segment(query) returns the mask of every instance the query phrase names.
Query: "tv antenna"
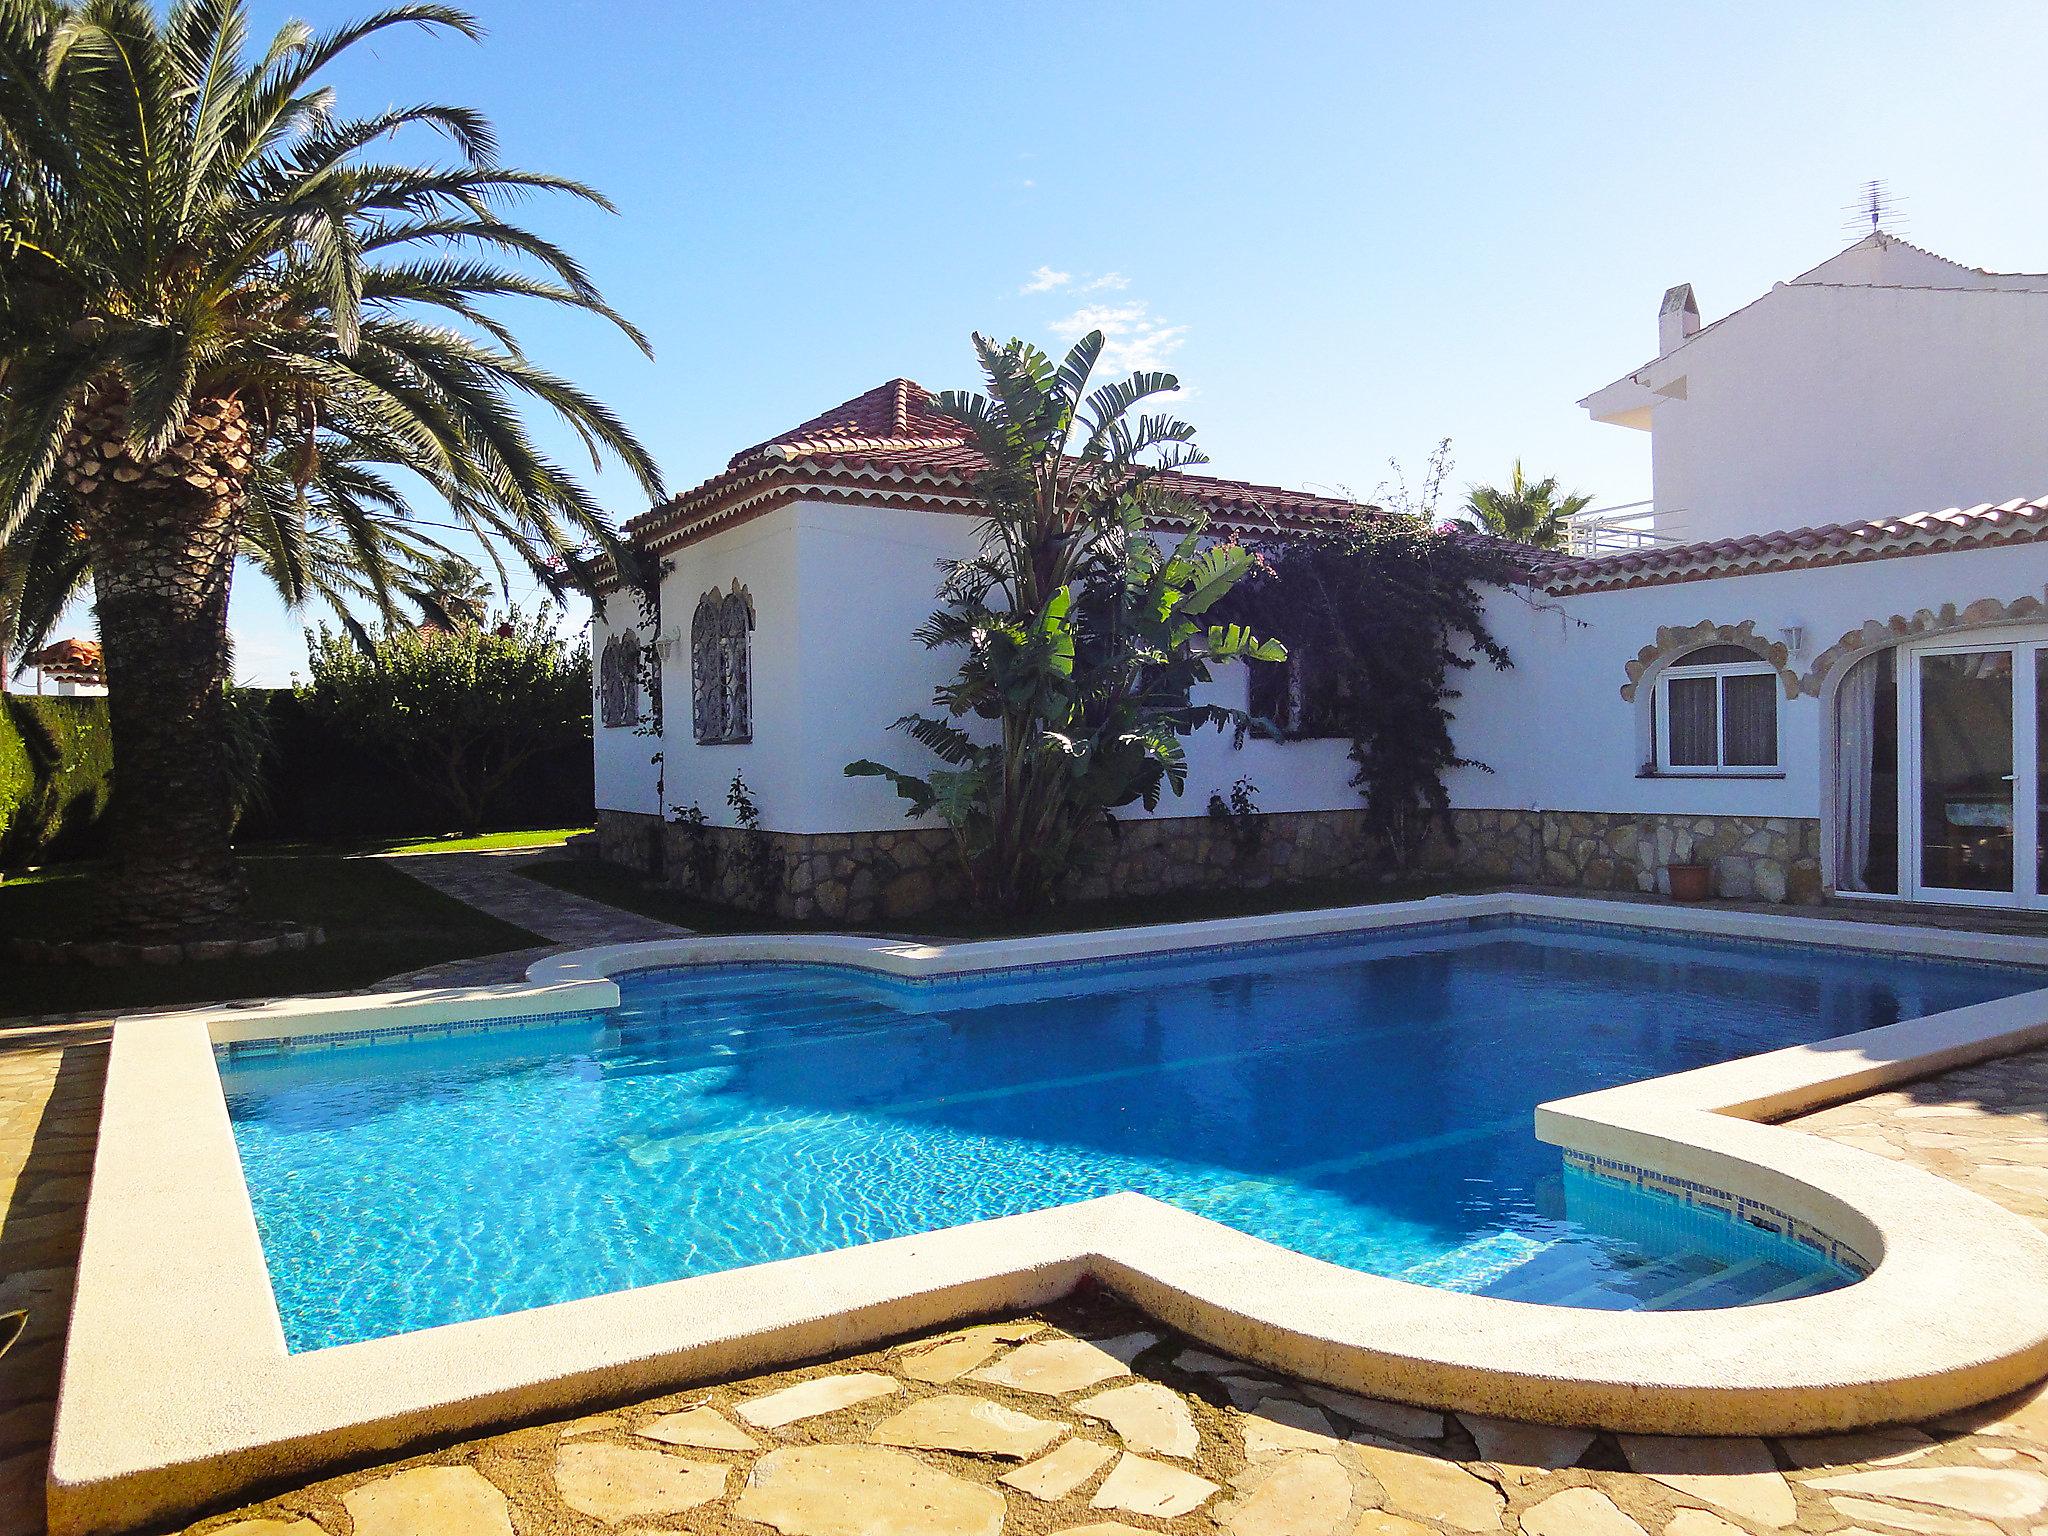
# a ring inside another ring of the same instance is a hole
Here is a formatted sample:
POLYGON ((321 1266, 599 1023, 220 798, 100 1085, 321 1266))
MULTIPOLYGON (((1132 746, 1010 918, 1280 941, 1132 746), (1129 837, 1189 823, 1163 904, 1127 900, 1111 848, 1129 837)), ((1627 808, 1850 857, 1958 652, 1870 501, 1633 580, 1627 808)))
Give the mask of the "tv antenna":
POLYGON ((1856 201, 1844 207, 1846 216, 1843 226, 1846 232, 1854 234, 1874 233, 1884 228, 1896 231, 1904 227, 1905 222, 1900 213, 1900 206, 1904 200, 1890 192, 1888 182, 1882 179, 1873 179, 1865 182, 1856 201))

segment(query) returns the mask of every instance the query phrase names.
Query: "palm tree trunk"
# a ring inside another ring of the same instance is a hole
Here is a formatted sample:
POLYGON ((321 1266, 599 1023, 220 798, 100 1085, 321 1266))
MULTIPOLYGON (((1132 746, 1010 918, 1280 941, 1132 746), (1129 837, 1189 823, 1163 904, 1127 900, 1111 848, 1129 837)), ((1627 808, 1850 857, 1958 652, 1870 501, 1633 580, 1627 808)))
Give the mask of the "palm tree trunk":
POLYGON ((102 875, 100 909, 123 935, 154 936, 217 930, 239 916, 246 894, 232 850, 233 788, 225 761, 223 684, 229 660, 227 609, 248 467, 248 430, 237 400, 198 401, 179 441, 159 460, 135 463, 125 444, 123 401, 102 396, 75 423, 65 455, 66 482, 88 512, 97 610, 107 673, 114 772, 109 816, 115 846, 102 875))

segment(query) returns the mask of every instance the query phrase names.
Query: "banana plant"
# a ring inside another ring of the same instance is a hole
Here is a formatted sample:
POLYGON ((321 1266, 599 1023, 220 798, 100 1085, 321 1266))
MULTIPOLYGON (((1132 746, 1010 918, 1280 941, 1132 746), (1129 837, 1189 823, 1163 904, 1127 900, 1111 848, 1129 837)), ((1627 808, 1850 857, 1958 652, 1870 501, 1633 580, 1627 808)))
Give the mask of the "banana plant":
POLYGON ((908 715, 893 724, 937 759, 937 766, 913 773, 866 759, 847 765, 848 775, 886 778, 917 817, 934 816, 949 829, 976 904, 1003 912, 1029 911, 1054 901, 1084 839, 1129 805, 1151 810, 1186 787, 1185 737, 1197 728, 1243 726, 1242 713, 1190 699, 1221 661, 1278 662, 1287 653, 1240 624, 1206 622, 1206 615, 1256 564, 1250 550, 1206 538, 1200 514, 1173 491, 1172 472, 1203 461, 1187 424, 1162 413, 1132 414, 1143 401, 1179 388, 1172 374, 1145 373, 1089 390, 1104 338, 1096 331, 1078 341, 1059 365, 1021 340, 1000 345, 974 337, 989 393, 946 392, 938 406, 969 429, 988 464, 979 489, 990 513, 980 527, 980 555, 950 566, 940 587, 942 606, 916 633, 926 647, 965 650, 959 672, 934 691, 934 713, 908 715), (1166 550, 1147 531, 1170 521, 1192 529, 1166 550))

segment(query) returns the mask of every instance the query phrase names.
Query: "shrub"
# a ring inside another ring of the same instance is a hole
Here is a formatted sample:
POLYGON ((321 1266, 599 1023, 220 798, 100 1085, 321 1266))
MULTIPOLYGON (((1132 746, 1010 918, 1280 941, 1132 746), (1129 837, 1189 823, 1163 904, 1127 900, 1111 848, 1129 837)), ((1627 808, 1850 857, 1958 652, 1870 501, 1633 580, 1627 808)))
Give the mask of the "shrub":
POLYGON ((312 683, 301 695, 313 715, 402 771, 419 792, 442 807, 465 833, 481 829, 498 801, 532 762, 572 732, 588 739, 592 696, 588 642, 571 645, 554 631, 552 609, 528 617, 515 610, 496 627, 390 634, 366 654, 354 640, 321 628, 308 636, 312 683))
POLYGON ((0 714, 0 865, 36 862, 55 854, 83 851, 106 807, 111 786, 112 760, 106 699, 5 695, 0 714))

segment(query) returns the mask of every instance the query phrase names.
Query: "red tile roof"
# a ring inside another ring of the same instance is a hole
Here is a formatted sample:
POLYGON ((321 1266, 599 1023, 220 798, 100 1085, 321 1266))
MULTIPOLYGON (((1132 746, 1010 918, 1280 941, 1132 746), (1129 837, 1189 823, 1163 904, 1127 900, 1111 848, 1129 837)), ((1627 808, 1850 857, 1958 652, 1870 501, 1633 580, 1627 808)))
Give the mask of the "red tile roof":
POLYGON ((1554 594, 1580 593, 1994 546, 2048 538, 2048 497, 1793 529, 1683 545, 1663 546, 1589 557, 1531 554, 1533 580, 1554 594))
MULTIPOLYGON (((625 524, 625 533, 654 549, 672 548, 751 515, 798 498, 973 513, 979 508, 974 489, 987 464, 960 424, 935 410, 930 394, 912 381, 898 378, 872 389, 734 456, 724 472, 625 524)), ((1240 532, 1276 531, 1355 514, 1358 502, 1281 488, 1174 472, 1154 482, 1205 512, 1219 527, 1240 532)))
POLYGON ((936 411, 929 393, 909 379, 896 378, 834 407, 769 440, 734 455, 727 468, 735 468, 774 449, 801 451, 834 447, 853 448, 890 444, 936 446, 965 443, 970 435, 958 422, 936 411))
POLYGON ((59 641, 25 658, 25 665, 37 668, 57 680, 102 685, 105 680, 102 646, 99 641, 71 638, 59 641))

